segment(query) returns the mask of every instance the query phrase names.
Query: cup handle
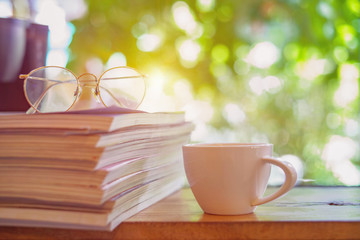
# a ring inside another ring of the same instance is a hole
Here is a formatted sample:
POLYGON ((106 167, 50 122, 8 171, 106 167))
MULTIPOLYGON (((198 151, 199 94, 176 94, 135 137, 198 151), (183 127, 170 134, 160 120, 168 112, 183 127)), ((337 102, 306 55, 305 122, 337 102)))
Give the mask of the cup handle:
POLYGON ((262 160, 267 163, 273 164, 279 167, 284 171, 285 175, 285 181, 278 191, 270 195, 263 198, 259 198, 255 200, 252 204, 254 206, 260 205, 271 201, 281 196, 290 190, 295 184, 297 180, 297 174, 294 168, 290 163, 281 161, 275 158, 269 157, 262 158, 262 160))

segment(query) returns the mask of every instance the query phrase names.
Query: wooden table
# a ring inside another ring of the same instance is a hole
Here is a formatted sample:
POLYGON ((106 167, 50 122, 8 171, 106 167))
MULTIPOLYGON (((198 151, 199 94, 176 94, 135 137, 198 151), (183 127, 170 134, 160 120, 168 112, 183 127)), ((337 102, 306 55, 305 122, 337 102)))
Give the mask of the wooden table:
MULTIPOLYGON (((257 208, 254 214, 238 216, 219 216, 204 214, 194 199, 190 189, 186 188, 181 190, 129 219, 121 224, 112 232, 54 229, 44 228, 0 227, 0 239, 93 239, 274 239, 278 240, 285 239, 347 239, 360 239, 360 188, 356 187, 349 188, 343 187, 296 187, 282 198, 257 208)), ((275 190, 276 189, 268 189, 267 194, 275 190)))

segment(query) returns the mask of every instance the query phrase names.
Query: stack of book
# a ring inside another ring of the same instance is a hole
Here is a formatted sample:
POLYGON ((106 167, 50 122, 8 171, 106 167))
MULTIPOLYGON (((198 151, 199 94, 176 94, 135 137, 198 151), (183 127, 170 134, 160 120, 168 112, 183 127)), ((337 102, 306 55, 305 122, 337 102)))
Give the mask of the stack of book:
POLYGON ((181 188, 184 181, 181 146, 189 141, 193 125, 185 121, 183 113, 148 113, 116 108, 108 108, 74 112, 45 114, 0 114, 0 225, 17 226, 30 226, 106 230, 112 230, 124 220, 181 188))

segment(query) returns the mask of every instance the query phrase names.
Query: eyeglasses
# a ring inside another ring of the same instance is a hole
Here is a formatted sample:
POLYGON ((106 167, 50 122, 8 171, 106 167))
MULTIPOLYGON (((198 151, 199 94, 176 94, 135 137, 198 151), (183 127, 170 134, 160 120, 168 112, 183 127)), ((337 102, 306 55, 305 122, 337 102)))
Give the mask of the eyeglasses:
POLYGON ((146 87, 145 80, 145 76, 134 69, 129 67, 117 67, 106 70, 98 79, 95 75, 88 73, 84 73, 78 77, 71 71, 65 68, 56 66, 47 66, 34 69, 28 74, 21 74, 19 78, 24 79, 24 91, 26 99, 32 108, 27 113, 41 112, 41 113, 67 111, 71 109, 85 109, 91 108, 100 104, 109 107, 114 105, 126 108, 135 109, 140 105, 145 95, 146 87))

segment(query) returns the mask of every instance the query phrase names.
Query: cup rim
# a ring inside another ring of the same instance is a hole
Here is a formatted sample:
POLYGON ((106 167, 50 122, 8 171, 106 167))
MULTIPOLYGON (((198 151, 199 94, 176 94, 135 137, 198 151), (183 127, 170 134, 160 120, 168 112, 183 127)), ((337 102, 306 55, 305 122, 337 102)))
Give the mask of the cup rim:
POLYGON ((260 147, 273 146, 273 144, 269 143, 196 143, 192 144, 187 144, 182 146, 185 148, 220 148, 218 147, 225 148, 243 148, 248 147, 255 148, 260 147))

